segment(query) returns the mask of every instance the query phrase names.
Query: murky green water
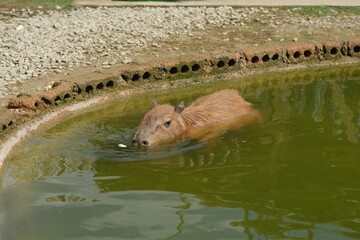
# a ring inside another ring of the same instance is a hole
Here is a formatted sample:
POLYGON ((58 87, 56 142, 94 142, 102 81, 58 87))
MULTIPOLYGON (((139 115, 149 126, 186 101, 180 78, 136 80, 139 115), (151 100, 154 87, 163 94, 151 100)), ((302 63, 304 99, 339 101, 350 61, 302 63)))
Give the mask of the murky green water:
POLYGON ((0 239, 221 239, 360 239, 360 66, 308 70, 299 72, 269 74, 238 80, 210 83, 172 90, 166 90, 127 98, 86 113, 80 114, 36 134, 22 145, 8 162, 3 177, 0 194, 0 239), (145 112, 151 107, 151 101, 155 95, 159 103, 169 102, 175 104, 182 100, 187 104, 199 97, 223 88, 235 88, 263 113, 264 123, 234 132, 230 132, 207 143, 192 141, 154 152, 131 148, 119 148, 118 143, 129 144, 132 135, 145 112))

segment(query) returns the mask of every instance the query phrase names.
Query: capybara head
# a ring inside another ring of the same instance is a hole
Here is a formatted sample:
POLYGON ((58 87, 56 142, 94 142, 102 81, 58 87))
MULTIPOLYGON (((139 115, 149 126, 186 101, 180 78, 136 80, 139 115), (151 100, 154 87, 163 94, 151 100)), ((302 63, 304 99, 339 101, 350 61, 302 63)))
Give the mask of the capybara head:
POLYGON ((154 146, 164 142, 168 142, 174 140, 183 134, 184 130, 184 125, 181 118, 180 114, 185 109, 183 101, 175 107, 168 104, 161 105, 157 105, 156 100, 153 100, 153 108, 146 114, 138 128, 134 136, 133 140, 133 144, 137 146, 146 147, 154 146))

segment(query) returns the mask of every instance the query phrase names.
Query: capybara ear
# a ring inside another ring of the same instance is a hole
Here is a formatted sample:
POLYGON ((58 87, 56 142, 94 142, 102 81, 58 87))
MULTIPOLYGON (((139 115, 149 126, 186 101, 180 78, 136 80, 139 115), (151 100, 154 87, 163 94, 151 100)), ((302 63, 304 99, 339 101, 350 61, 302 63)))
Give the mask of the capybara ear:
POLYGON ((183 101, 179 103, 175 108, 176 109, 174 109, 176 114, 180 114, 185 108, 184 102, 183 101))
POLYGON ((153 109, 157 104, 157 102, 155 98, 154 100, 153 98, 152 103, 153 109))

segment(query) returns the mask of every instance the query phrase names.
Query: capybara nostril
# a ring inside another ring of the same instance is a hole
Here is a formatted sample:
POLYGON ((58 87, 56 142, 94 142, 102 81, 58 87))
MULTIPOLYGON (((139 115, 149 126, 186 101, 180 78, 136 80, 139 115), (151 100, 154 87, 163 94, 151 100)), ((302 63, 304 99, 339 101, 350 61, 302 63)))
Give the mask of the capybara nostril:
POLYGON ((149 147, 149 142, 146 140, 145 140, 141 142, 141 146, 147 147, 148 145, 149 147))

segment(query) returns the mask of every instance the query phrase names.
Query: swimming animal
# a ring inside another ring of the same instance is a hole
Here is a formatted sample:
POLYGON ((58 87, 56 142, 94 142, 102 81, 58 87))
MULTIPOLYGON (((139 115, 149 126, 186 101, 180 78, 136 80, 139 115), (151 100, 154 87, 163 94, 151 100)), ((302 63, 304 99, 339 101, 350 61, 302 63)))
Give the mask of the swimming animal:
POLYGON ((229 90, 222 90, 200 98, 186 108, 184 102, 180 102, 176 107, 169 104, 158 105, 155 99, 153 102, 153 108, 145 115, 138 128, 133 138, 133 145, 144 147, 150 147, 180 139, 194 139, 205 140, 219 135, 230 129, 243 127, 254 123, 258 123, 261 119, 261 114, 254 108, 252 104, 243 99, 236 90, 227 89, 229 90))

